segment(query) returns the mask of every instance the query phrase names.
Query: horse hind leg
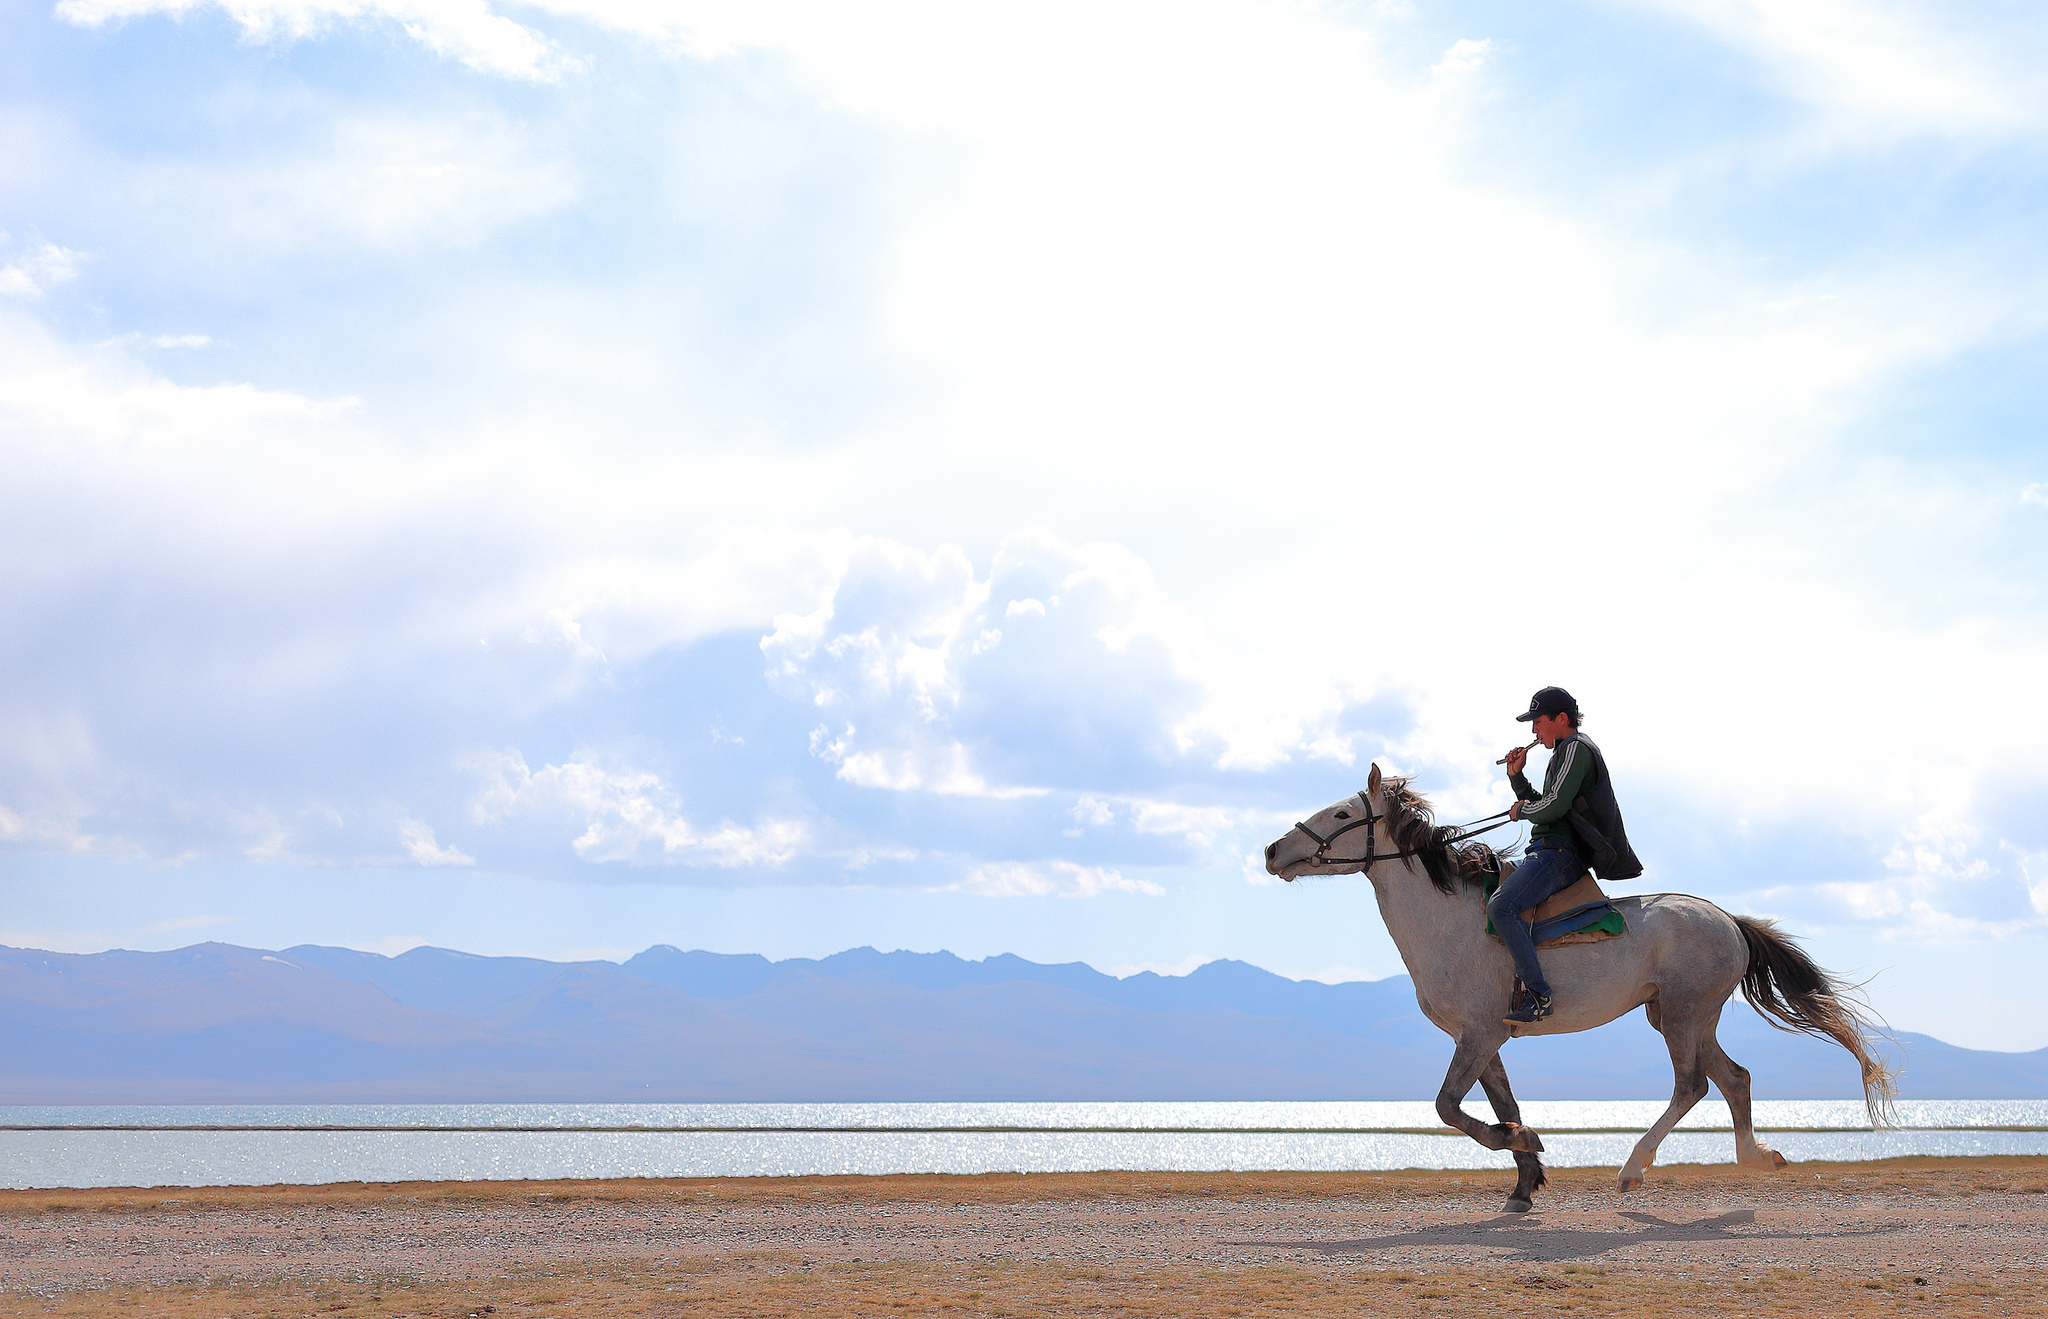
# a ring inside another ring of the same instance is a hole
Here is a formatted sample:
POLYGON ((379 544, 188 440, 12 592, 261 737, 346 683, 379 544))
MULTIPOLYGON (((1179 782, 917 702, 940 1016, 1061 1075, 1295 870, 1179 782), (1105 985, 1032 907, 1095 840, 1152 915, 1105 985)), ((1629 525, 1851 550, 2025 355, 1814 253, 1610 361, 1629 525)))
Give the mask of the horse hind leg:
POLYGON ((1674 1086, 1672 1101, 1653 1127, 1640 1138, 1618 1175, 1618 1190, 1624 1194, 1643 1185, 1646 1168, 1653 1164, 1661 1142, 1675 1126, 1708 1092, 1708 1081, 1702 1058, 1702 1038, 1711 1038, 1711 1024, 1718 1011, 1704 1018, 1698 1013, 1678 1014, 1665 1005, 1659 1023, 1673 1064, 1674 1086))
MULTIPOLYGON (((1535 1151, 1515 1150, 1513 1154, 1518 1170, 1518 1182, 1501 1210, 1505 1213, 1527 1213, 1532 1207, 1533 1196, 1548 1180, 1540 1156, 1541 1144, 1537 1138, 1535 1151)), ((1479 1081, 1501 1125, 1528 1131, 1521 1125, 1519 1106, 1511 1090, 1504 1064, 1497 1053, 1481 1073, 1479 1081)))
POLYGON ((1730 1109, 1736 1143, 1736 1161, 1740 1166, 1770 1171, 1782 1170, 1788 1162, 1780 1153, 1757 1143, 1752 1122, 1750 1072, 1732 1060, 1721 1047, 1713 1031, 1709 1030, 1702 1042, 1701 1059, 1707 1073, 1720 1090, 1730 1109))

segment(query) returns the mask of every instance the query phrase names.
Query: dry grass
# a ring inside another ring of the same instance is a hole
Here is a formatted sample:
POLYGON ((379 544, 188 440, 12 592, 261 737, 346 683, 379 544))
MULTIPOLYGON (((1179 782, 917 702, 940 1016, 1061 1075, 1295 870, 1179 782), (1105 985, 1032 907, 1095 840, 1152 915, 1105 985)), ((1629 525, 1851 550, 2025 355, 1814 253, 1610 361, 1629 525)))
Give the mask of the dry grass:
POLYGON ((877 1316, 1104 1316, 1113 1319, 1177 1319, 1181 1316, 1317 1319, 1364 1315, 1513 1316, 1558 1312, 1654 1319, 1664 1316, 1825 1316, 1846 1319, 1911 1312, 1958 1316, 2006 1316, 2048 1312, 2048 1276, 1833 1276, 1781 1268, 1733 1278, 1698 1269, 1652 1274, 1590 1266, 1359 1270, 1333 1273, 1274 1267, 1233 1270, 1074 1267, 1016 1264, 888 1264, 813 1266, 787 1256, 754 1254, 692 1264, 625 1264, 596 1269, 513 1269, 503 1276, 469 1282, 386 1277, 115 1289, 49 1295, 0 1294, 0 1314, 77 1319, 527 1319, 609 1315, 735 1319, 873 1319, 877 1316))
MULTIPOLYGON (((1251 1198, 1328 1200, 1448 1200, 1499 1195, 1513 1180, 1512 1170, 1459 1172, 1407 1171, 1340 1173, 1112 1173, 632 1179, 451 1182, 346 1183, 312 1186, 0 1190, 0 1214, 105 1213, 441 1204, 487 1206, 493 1203, 680 1200, 716 1205, 913 1202, 951 1205, 1047 1202, 1112 1202, 1125 1197, 1251 1198)), ((2034 1155, 1955 1158, 1918 1157, 1853 1163, 1803 1163, 1781 1173, 1750 1172, 1727 1165, 1660 1165, 1649 1174, 1657 1186, 1793 1192, 1814 1189, 1856 1194, 1956 1197, 1988 1192, 2048 1194, 2048 1159, 2034 1155)), ((1611 1168, 1551 1169, 1548 1196, 1570 1191, 1611 1192, 1611 1168)))

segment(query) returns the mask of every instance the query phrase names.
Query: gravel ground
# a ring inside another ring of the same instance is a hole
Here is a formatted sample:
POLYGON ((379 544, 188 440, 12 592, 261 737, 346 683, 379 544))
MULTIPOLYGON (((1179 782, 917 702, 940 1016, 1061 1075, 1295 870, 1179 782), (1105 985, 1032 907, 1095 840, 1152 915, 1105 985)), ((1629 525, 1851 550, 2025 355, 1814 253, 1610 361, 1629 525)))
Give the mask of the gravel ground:
POLYGON ((1812 1165, 1769 1176, 1719 1169, 1661 1169, 1645 1190, 1618 1197, 1604 1174, 1560 1172, 1528 1216, 1498 1213, 1508 1178, 1468 1174, 1279 1174, 740 1179, 586 1183, 412 1184, 370 1187, 0 1193, 0 1292, 44 1294, 136 1284, 159 1286, 227 1279, 322 1279, 374 1275, 446 1279, 498 1276, 506 1267, 639 1261, 671 1264, 766 1256, 797 1266, 997 1262, 1121 1268, 1440 1269, 1490 1265, 1591 1264, 1620 1273, 1809 1270, 1831 1274, 2040 1274, 2048 1249, 2048 1160, 1901 1160, 1889 1165, 1812 1165))

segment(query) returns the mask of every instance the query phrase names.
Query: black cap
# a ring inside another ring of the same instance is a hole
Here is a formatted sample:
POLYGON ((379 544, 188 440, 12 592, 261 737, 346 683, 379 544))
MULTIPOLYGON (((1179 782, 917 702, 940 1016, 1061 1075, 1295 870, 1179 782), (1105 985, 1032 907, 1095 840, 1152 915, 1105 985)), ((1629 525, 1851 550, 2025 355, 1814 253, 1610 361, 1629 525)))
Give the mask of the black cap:
POLYGON ((1539 690, 1532 696, 1528 711, 1516 717, 1517 722, 1528 722, 1539 716, 1567 713, 1577 719, 1580 715, 1578 704, 1569 692, 1559 687, 1549 686, 1539 690))

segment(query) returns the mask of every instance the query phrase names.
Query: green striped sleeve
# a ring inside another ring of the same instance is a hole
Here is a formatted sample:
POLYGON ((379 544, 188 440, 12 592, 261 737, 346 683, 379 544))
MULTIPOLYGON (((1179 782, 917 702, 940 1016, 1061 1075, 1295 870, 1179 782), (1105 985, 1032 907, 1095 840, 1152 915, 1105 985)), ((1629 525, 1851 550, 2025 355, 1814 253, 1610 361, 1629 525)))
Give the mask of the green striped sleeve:
POLYGON ((1531 823, 1546 823, 1563 819, 1592 771, 1593 757, 1579 740, 1573 739, 1565 745, 1563 763, 1557 773, 1546 773, 1545 792, 1524 802, 1520 811, 1520 818, 1531 823))

